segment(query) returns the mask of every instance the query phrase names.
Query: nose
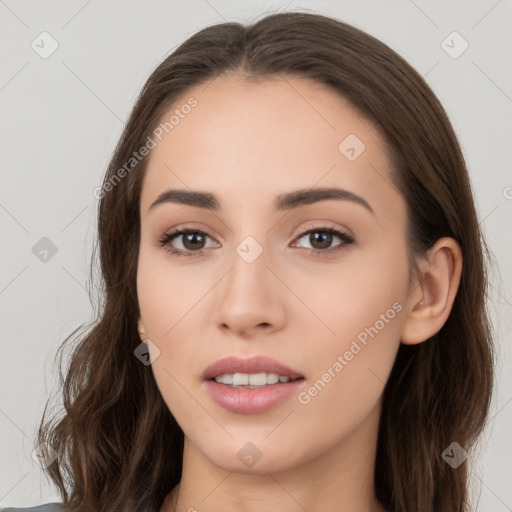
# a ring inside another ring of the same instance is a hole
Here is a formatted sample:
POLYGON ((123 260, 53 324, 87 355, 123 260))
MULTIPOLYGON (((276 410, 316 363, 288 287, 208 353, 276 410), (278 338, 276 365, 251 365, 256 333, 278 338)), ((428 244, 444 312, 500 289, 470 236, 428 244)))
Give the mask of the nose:
POLYGON ((264 333, 268 334, 283 328, 286 316, 285 302, 286 298, 286 289, 276 276, 274 271, 267 266, 264 250, 253 262, 237 253, 234 254, 232 267, 220 284, 218 295, 214 298, 217 302, 215 317, 216 322, 221 330, 230 331, 238 337, 249 338, 264 333))

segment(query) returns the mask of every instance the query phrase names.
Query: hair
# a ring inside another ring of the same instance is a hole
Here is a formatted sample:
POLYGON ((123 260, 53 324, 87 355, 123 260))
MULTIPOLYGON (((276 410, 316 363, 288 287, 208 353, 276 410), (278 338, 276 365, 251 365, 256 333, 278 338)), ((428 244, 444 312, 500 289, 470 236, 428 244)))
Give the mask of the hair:
POLYGON ((488 295, 487 270, 489 251, 479 226, 466 165, 457 138, 441 104, 419 73, 387 45, 350 24, 311 12, 272 13, 247 26, 233 22, 206 27, 187 39, 152 72, 142 89, 107 168, 98 207, 98 232, 92 260, 99 254, 101 303, 95 321, 72 332, 58 349, 64 414, 48 419, 46 403, 36 442, 50 444, 59 455, 45 470, 61 495, 66 512, 127 512, 158 511, 166 495, 181 480, 184 434, 161 397, 151 369, 133 356, 140 341, 136 327, 139 314, 136 281, 140 235, 140 197, 147 157, 113 186, 106 186, 139 148, 143 146, 163 116, 189 88, 232 72, 252 80, 294 77, 312 80, 334 91, 374 124, 386 141, 393 165, 392 181, 407 203, 407 242, 412 270, 415 256, 422 255, 441 237, 453 237, 462 248, 463 266, 460 284, 450 315, 438 333, 418 346, 401 344, 383 395, 374 477, 376 497, 389 512, 460 512, 470 508, 468 460, 455 469, 442 459, 442 451, 454 441, 468 451, 473 450, 487 420, 493 388, 494 348, 486 302, 488 295), (62 352, 67 343, 77 338, 63 376, 62 352))

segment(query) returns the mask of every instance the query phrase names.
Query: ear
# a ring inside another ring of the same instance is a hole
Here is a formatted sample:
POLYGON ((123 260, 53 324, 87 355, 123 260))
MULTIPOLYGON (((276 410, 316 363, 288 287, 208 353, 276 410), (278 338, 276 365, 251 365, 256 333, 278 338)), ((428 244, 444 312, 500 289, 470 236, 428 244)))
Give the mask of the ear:
POLYGON ((459 244, 452 238, 445 237, 438 240, 434 246, 427 251, 427 257, 418 262, 420 273, 411 284, 406 307, 407 315, 403 327, 401 337, 402 343, 410 345, 421 343, 436 334, 442 327, 450 314, 459 285, 462 271, 462 256, 459 244))

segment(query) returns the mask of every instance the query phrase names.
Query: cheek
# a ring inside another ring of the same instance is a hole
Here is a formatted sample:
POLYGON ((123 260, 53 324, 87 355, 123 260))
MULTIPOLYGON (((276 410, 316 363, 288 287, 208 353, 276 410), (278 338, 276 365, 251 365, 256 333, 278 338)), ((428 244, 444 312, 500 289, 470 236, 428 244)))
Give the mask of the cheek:
MULTIPOLYGON (((357 338, 361 343, 373 339, 383 341, 375 344, 373 351, 381 351, 387 344, 384 340, 399 340, 402 318, 401 311, 405 309, 408 286, 408 264, 406 250, 376 250, 370 251, 356 251, 347 254, 346 258, 332 265, 317 265, 313 268, 303 268, 300 272, 284 268, 280 269, 285 281, 293 284, 293 291, 301 300, 302 315, 297 308, 290 312, 296 323, 307 329, 312 348, 329 351, 329 347, 338 352, 348 350, 352 341, 357 338), (320 348, 315 341, 320 342, 320 348)), ((317 356, 310 360, 315 361, 317 356)))
POLYGON ((355 308, 352 308, 353 317, 340 315, 337 325, 339 333, 333 341, 324 340, 323 345, 315 347, 314 351, 309 348, 312 366, 308 381, 308 386, 298 398, 300 404, 307 405, 314 402, 319 408, 333 407, 342 409, 349 407, 352 412, 360 407, 371 408, 382 392, 392 367, 400 342, 403 306, 398 300, 390 304, 384 303, 383 308, 376 308, 375 314, 369 314, 368 310, 360 311, 359 317, 355 317, 355 308))
POLYGON ((388 379, 399 347, 402 324, 403 305, 398 301, 394 301, 388 292, 379 297, 367 297, 363 300, 352 299, 349 307, 343 311, 339 311, 337 319, 331 323, 337 336, 324 336, 314 348, 304 346, 304 351, 309 353, 309 360, 313 362, 307 385, 297 396, 298 412, 303 420, 303 430, 307 432, 316 430, 321 422, 324 441, 328 444, 355 434, 368 416, 378 407, 385 385, 388 379))
MULTIPOLYGON (((321 313, 322 319, 329 329, 322 327, 323 336, 315 336, 318 341, 314 346, 304 346, 312 363, 312 374, 307 387, 298 400, 311 417, 320 417, 327 409, 331 418, 340 418, 330 428, 335 430, 355 428, 374 407, 378 402, 389 377, 399 346, 404 317, 408 279, 406 251, 385 256, 380 252, 380 257, 360 255, 356 264, 350 266, 350 271, 340 270, 333 275, 327 296, 316 306, 321 313)), ((320 290, 315 287, 309 292, 319 298, 320 290)))
POLYGON ((184 390, 183 386, 190 388, 191 378, 198 370, 198 355, 201 350, 200 344, 204 342, 204 312, 201 306, 201 301, 212 287, 213 278, 198 279, 197 271, 183 267, 177 268, 172 266, 163 252, 141 248, 137 276, 137 290, 139 307, 148 338, 155 344, 159 351, 158 356, 151 365, 159 388, 170 409, 180 408, 190 400, 190 396, 184 390))
POLYGON ((151 369, 161 394, 167 406, 183 429, 180 411, 188 410, 188 414, 194 415, 194 408, 190 408, 190 397, 185 390, 191 384, 186 380, 191 377, 188 371, 197 355, 197 348, 190 342, 195 339, 201 339, 193 333, 194 323, 188 321, 195 301, 194 297, 198 292, 186 291, 187 280, 181 280, 181 274, 173 275, 169 266, 153 257, 153 262, 142 250, 140 255, 137 279, 137 288, 139 307, 148 338, 158 349, 158 357, 152 357, 151 369))
MULTIPOLYGON (((171 341, 174 333, 180 330, 183 324, 190 325, 190 315, 197 317, 201 309, 200 302, 214 282, 214 278, 208 275, 208 271, 202 273, 196 266, 179 266, 171 264, 170 260, 171 256, 166 254, 164 249, 149 249, 141 248, 139 259, 137 277, 137 290, 139 307, 147 332, 157 340, 168 342, 167 340, 171 341)), ((189 340, 193 338, 189 334, 189 340)))

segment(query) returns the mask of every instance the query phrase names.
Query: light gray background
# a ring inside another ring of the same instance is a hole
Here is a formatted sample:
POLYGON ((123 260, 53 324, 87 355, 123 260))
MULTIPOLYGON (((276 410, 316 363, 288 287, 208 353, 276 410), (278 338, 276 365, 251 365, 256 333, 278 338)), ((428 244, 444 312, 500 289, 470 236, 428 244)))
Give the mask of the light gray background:
POLYGON ((512 511, 512 455, 510 433, 512 424, 511 347, 511 248, 510 225, 512 218, 511 134, 512 78, 510 57, 512 6, 507 0, 453 1, 400 0, 394 1, 264 1, 242 2, 215 0, 129 2, 117 0, 29 1, 0 0, 0 34, 2 57, 0 85, 2 151, 1 160, 0 217, 2 229, 0 291, 1 322, 0 413, 1 448, 0 463, 0 505, 29 506, 60 499, 57 493, 47 484, 38 465, 31 458, 33 438, 47 397, 57 384, 53 359, 58 345, 75 327, 91 318, 92 310, 86 290, 97 203, 91 192, 98 185, 137 94, 149 74, 171 49, 204 26, 224 20, 249 22, 269 11, 307 9, 343 19, 378 37, 404 56, 426 79, 445 106, 460 139, 469 167, 481 223, 502 272, 494 279, 491 312, 496 325, 500 364, 492 415, 474 477, 474 497, 480 496, 478 511, 512 511), (53 54, 44 60, 30 46, 43 30, 49 32, 59 45, 53 54), (470 44, 467 50, 455 60, 440 45, 455 30, 470 44), (31 249, 42 237, 49 237, 59 251, 46 262, 39 261, 31 249))

